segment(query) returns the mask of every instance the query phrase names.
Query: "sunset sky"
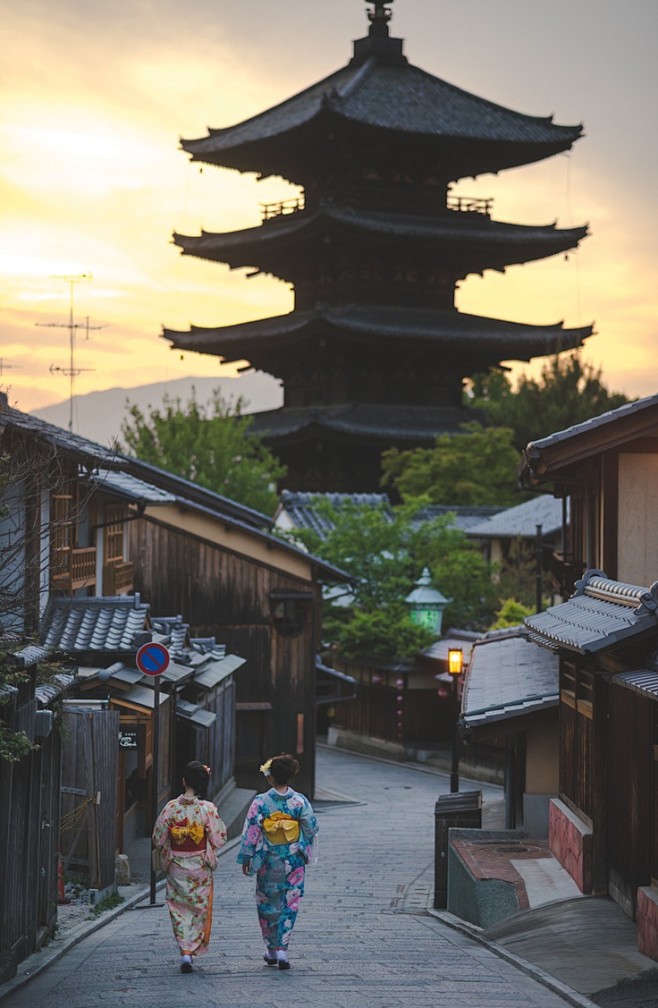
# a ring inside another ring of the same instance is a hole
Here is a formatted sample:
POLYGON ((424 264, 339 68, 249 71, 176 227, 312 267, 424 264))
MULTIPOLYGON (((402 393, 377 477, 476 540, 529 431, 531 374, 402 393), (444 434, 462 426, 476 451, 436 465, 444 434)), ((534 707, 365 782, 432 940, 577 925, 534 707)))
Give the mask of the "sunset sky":
MULTIPOLYGON (((245 279, 246 272, 181 256, 171 242, 171 232, 228 231, 258 224, 260 203, 289 196, 291 188, 281 179, 263 181, 207 165, 201 172, 179 148, 179 137, 190 139, 257 114, 336 70, 350 59, 352 41, 368 32, 364 0, 107 0, 103 4, 69 0, 24 0, 1 10, 0 165, 0 384, 15 405, 27 412, 68 398, 70 294, 73 290, 75 321, 82 327, 89 316, 89 338, 76 329, 76 393, 223 373, 216 358, 174 352, 160 335, 162 329, 234 323, 290 311, 293 299, 287 286, 267 277, 245 279)), ((536 165, 460 183, 457 193, 493 197, 495 219, 528 224, 590 225, 591 233, 577 253, 466 280, 458 294, 458 308, 472 313, 540 324, 596 325, 584 357, 599 368, 609 389, 636 396, 658 392, 656 173, 658 142, 656 119, 658 11, 657 0, 466 0, 394 0, 391 34, 405 38, 405 53, 413 64, 470 92, 530 115, 553 115, 558 124, 584 123, 585 135, 569 153, 536 165)))

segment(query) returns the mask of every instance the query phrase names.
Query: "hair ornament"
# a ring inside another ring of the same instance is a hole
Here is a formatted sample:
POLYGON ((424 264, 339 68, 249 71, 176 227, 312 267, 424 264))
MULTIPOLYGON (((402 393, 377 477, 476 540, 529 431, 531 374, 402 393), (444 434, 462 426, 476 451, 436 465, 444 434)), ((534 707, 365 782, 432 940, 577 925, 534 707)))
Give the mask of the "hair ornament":
POLYGON ((209 776, 211 773, 211 768, 207 765, 203 764, 203 766, 204 770, 208 773, 209 776))
POLYGON ((261 765, 259 769, 265 776, 269 776, 271 771, 272 760, 271 758, 261 765))

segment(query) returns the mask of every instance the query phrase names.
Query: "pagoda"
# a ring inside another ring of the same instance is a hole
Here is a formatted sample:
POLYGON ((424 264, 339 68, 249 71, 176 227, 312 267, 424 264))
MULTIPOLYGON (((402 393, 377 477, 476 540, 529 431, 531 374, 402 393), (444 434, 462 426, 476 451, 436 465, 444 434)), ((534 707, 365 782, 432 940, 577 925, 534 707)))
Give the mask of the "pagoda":
POLYGON ((593 329, 525 324, 461 313, 455 307, 456 286, 470 275, 537 260, 575 248, 587 233, 587 227, 527 226, 494 220, 490 201, 451 196, 451 185, 463 178, 518 167, 569 150, 583 129, 518 113, 468 93, 408 63, 401 39, 389 35, 391 0, 373 0, 368 35, 354 42, 353 56, 345 67, 273 108, 231 127, 211 130, 206 138, 180 141, 192 160, 257 174, 259 178, 282 176, 301 190, 298 199, 263 206, 261 225, 236 232, 173 236, 182 253, 273 276, 293 285, 294 307, 291 313, 241 324, 162 332, 176 349, 216 355, 228 362, 247 360, 252 367, 281 379, 285 399, 282 408, 254 414, 254 429, 288 468, 286 486, 294 491, 375 492, 380 489, 380 457, 383 449, 431 446, 438 434, 453 432, 474 415, 462 403, 463 380, 508 360, 525 361, 581 346, 593 329))

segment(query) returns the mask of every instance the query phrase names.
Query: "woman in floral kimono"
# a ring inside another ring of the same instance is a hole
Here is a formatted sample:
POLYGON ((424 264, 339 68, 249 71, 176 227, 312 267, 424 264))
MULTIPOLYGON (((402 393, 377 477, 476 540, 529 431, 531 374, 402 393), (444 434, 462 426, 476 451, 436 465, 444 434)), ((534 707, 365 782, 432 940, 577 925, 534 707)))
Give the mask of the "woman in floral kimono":
POLYGON ((166 874, 166 900, 169 910, 175 939, 179 945, 181 956, 180 968, 183 973, 191 973, 193 957, 207 951, 211 931, 213 896, 213 871, 217 863, 217 852, 226 841, 226 828, 214 804, 206 799, 211 769, 196 761, 191 761, 185 768, 183 777, 184 793, 166 804, 158 817, 153 830, 152 843, 160 853, 163 868, 166 874))
POLYGON ((270 786, 269 790, 256 796, 248 811, 237 858, 245 875, 256 875, 256 899, 258 916, 263 938, 266 944, 265 963, 283 970, 290 968, 287 949, 304 891, 305 868, 312 855, 313 841, 318 831, 317 819, 307 798, 290 787, 289 782, 299 769, 297 761, 288 753, 268 759, 260 768, 270 786))

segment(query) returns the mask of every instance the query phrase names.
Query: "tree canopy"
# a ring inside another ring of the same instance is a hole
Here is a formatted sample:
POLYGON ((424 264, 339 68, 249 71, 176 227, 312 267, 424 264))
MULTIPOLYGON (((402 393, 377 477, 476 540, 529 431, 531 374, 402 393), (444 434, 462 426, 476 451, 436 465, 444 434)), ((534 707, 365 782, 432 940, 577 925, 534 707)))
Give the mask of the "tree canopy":
POLYGON ((462 531, 456 528, 451 514, 428 520, 419 519, 419 502, 394 508, 362 506, 348 500, 339 508, 323 501, 318 506, 331 529, 324 538, 312 529, 297 529, 292 537, 315 554, 353 575, 353 589, 327 598, 325 608, 324 630, 326 641, 345 658, 407 658, 428 646, 435 639, 430 632, 412 622, 405 600, 426 565, 431 571, 433 584, 450 600, 444 614, 444 622, 463 627, 484 628, 491 622, 497 603, 488 565, 479 551, 470 545, 462 531))
POLYGON ((512 442, 512 431, 505 427, 484 427, 475 421, 463 424, 460 433, 439 435, 433 448, 420 448, 407 450, 389 449, 382 454, 383 483, 394 487, 404 501, 424 496, 432 502, 450 505, 498 504, 502 507, 519 503, 524 498, 517 486, 519 455, 512 442))
POLYGON ((470 405, 484 413, 490 425, 511 429, 514 448, 519 452, 530 442, 615 409, 629 401, 622 393, 610 392, 603 383, 601 370, 583 360, 580 353, 576 352, 556 355, 542 367, 540 377, 521 376, 515 389, 506 373, 494 370, 484 375, 474 375, 470 405))
POLYGON ((266 514, 273 514, 277 503, 276 483, 285 473, 286 469, 251 430, 252 418, 243 413, 245 402, 240 398, 233 404, 225 402, 217 389, 209 405, 205 407, 198 402, 194 394, 185 406, 180 399, 165 398, 161 407, 150 407, 146 416, 136 404, 128 405, 128 416, 122 424, 122 434, 128 452, 141 460, 158 466, 266 514))

